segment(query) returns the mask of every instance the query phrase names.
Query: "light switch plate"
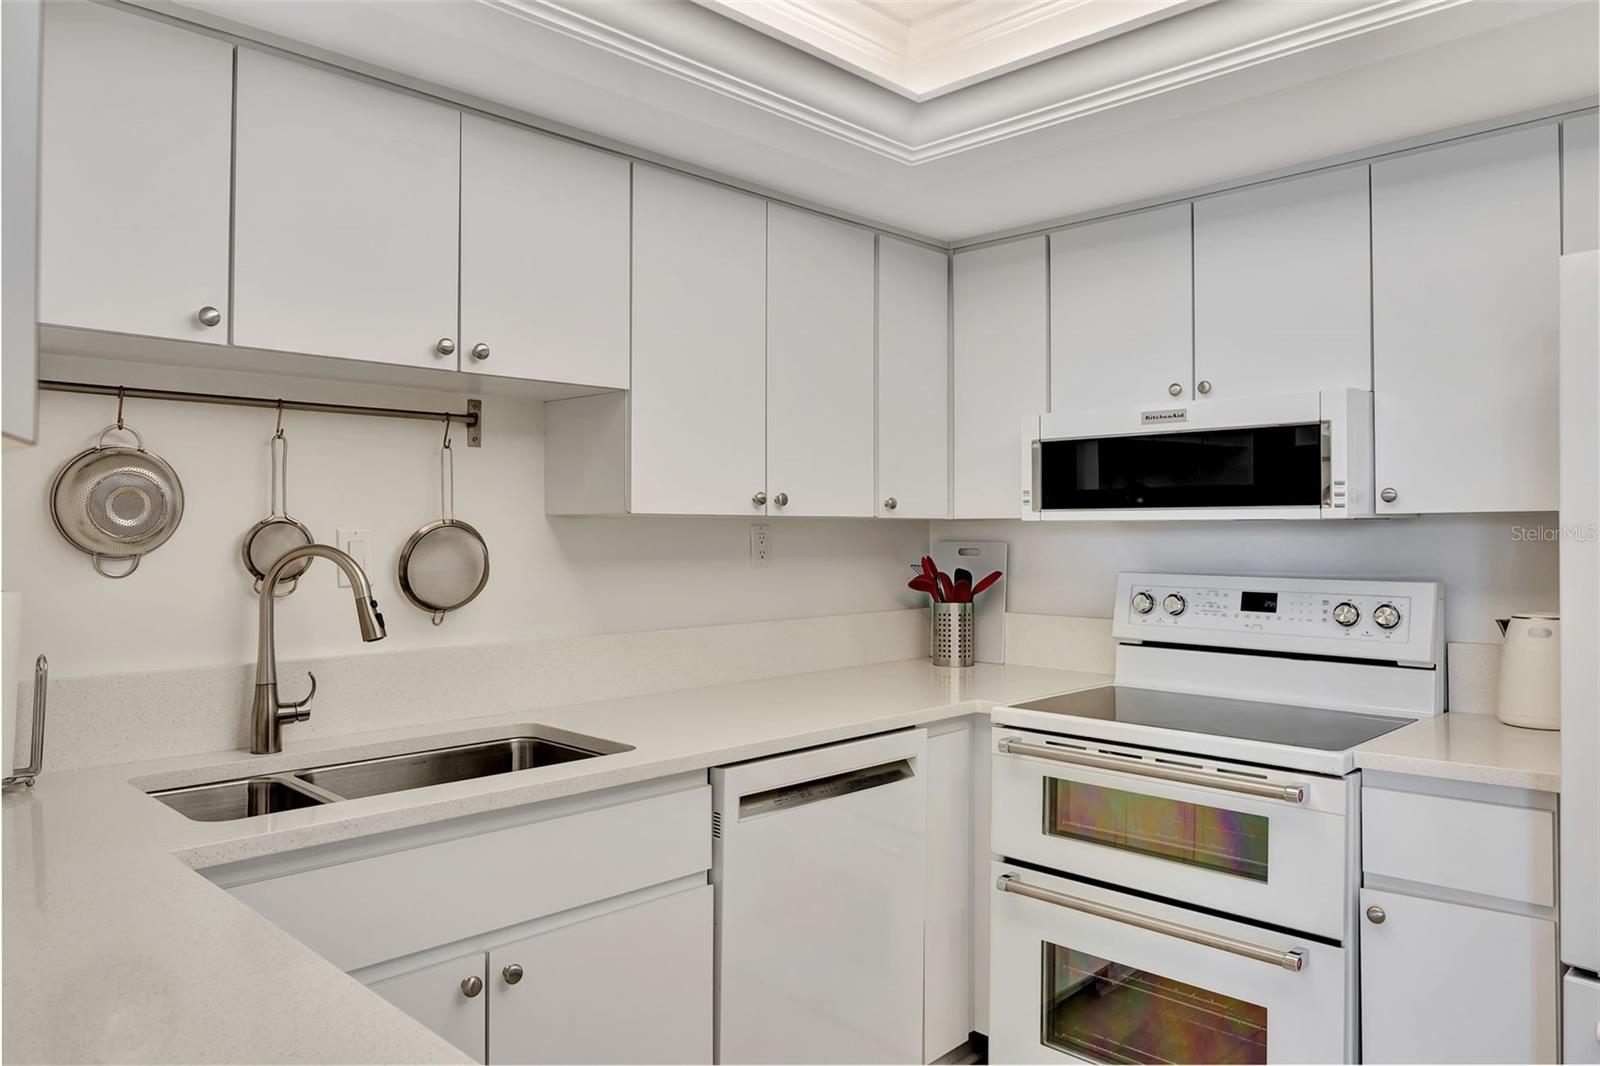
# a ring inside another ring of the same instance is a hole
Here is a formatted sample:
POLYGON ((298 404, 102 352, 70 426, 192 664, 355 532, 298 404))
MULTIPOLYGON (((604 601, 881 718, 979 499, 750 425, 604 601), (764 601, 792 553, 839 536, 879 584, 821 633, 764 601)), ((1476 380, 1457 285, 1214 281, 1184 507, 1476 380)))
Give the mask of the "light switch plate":
MULTIPOLYGON (((369 561, 370 557, 371 531, 364 529, 351 529, 341 528, 336 531, 336 546, 354 559, 364 572, 370 572, 369 561)), ((350 581, 341 568, 333 568, 337 575, 338 587, 351 588, 350 581)))

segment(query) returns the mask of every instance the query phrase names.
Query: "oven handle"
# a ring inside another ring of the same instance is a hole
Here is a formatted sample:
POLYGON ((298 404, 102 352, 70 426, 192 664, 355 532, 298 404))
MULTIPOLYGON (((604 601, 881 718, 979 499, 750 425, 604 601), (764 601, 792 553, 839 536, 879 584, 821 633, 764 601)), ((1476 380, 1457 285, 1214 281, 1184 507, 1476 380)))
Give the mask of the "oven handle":
POLYGON ((1109 771, 1296 804, 1305 800, 1305 786, 1297 784, 1283 785, 1222 779, 1206 774, 1164 767, 1144 765, 1092 754, 1066 751, 1056 748, 1029 743, 1013 737, 1000 740, 996 748, 1002 753, 1034 757, 1062 763, 1109 771))
POLYGON ((997 890, 1019 895, 1115 922, 1135 927, 1272 965, 1293 972, 1300 972, 1305 966, 1305 954, 1299 950, 1279 951, 1222 935, 1153 917, 1129 910, 1074 897, 1024 883, 1016 874, 1006 873, 997 879, 997 890))

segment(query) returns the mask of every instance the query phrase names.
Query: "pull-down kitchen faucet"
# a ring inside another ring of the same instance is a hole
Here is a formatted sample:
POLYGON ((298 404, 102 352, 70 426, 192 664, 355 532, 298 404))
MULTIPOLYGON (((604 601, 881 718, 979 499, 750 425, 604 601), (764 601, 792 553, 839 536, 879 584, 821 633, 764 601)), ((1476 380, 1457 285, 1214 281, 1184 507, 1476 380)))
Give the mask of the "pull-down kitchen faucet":
POLYGON ((315 674, 310 674, 311 688, 306 697, 296 701, 283 702, 278 700, 274 628, 275 614, 275 588, 285 570, 301 559, 326 558, 339 566, 349 580, 352 587, 359 627, 364 643, 379 640, 385 636, 384 622, 373 597, 368 579, 359 564, 345 552, 330 546, 314 543, 291 549, 280 556, 263 578, 260 589, 259 639, 258 660, 251 716, 251 753, 268 754, 281 752, 281 728, 286 723, 308 720, 311 702, 316 690, 315 674))

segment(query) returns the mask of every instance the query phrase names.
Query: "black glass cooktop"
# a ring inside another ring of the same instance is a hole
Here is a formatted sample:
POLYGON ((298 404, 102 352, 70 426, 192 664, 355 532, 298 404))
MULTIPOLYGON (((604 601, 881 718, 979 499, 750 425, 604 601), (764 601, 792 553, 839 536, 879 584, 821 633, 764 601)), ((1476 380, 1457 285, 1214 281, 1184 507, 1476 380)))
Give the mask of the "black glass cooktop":
POLYGON ((1354 712, 1114 686, 1107 686, 1016 704, 1019 709, 1139 725, 1325 751, 1345 751, 1410 723, 1409 719, 1354 712))

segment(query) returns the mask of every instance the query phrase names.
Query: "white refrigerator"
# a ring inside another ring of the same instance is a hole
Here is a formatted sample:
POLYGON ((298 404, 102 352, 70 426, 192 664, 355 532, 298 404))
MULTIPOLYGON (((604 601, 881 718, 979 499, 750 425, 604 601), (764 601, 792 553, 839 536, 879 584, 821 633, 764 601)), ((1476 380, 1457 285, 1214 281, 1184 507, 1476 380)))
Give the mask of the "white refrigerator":
POLYGON ((1600 252, 1592 251, 1561 257, 1560 413, 1560 610, 1562 618, 1561 675, 1562 718, 1560 956, 1563 962, 1563 1046, 1565 1063, 1600 1063, 1600 653, 1600 440, 1600 329, 1597 324, 1600 283, 1600 252))

